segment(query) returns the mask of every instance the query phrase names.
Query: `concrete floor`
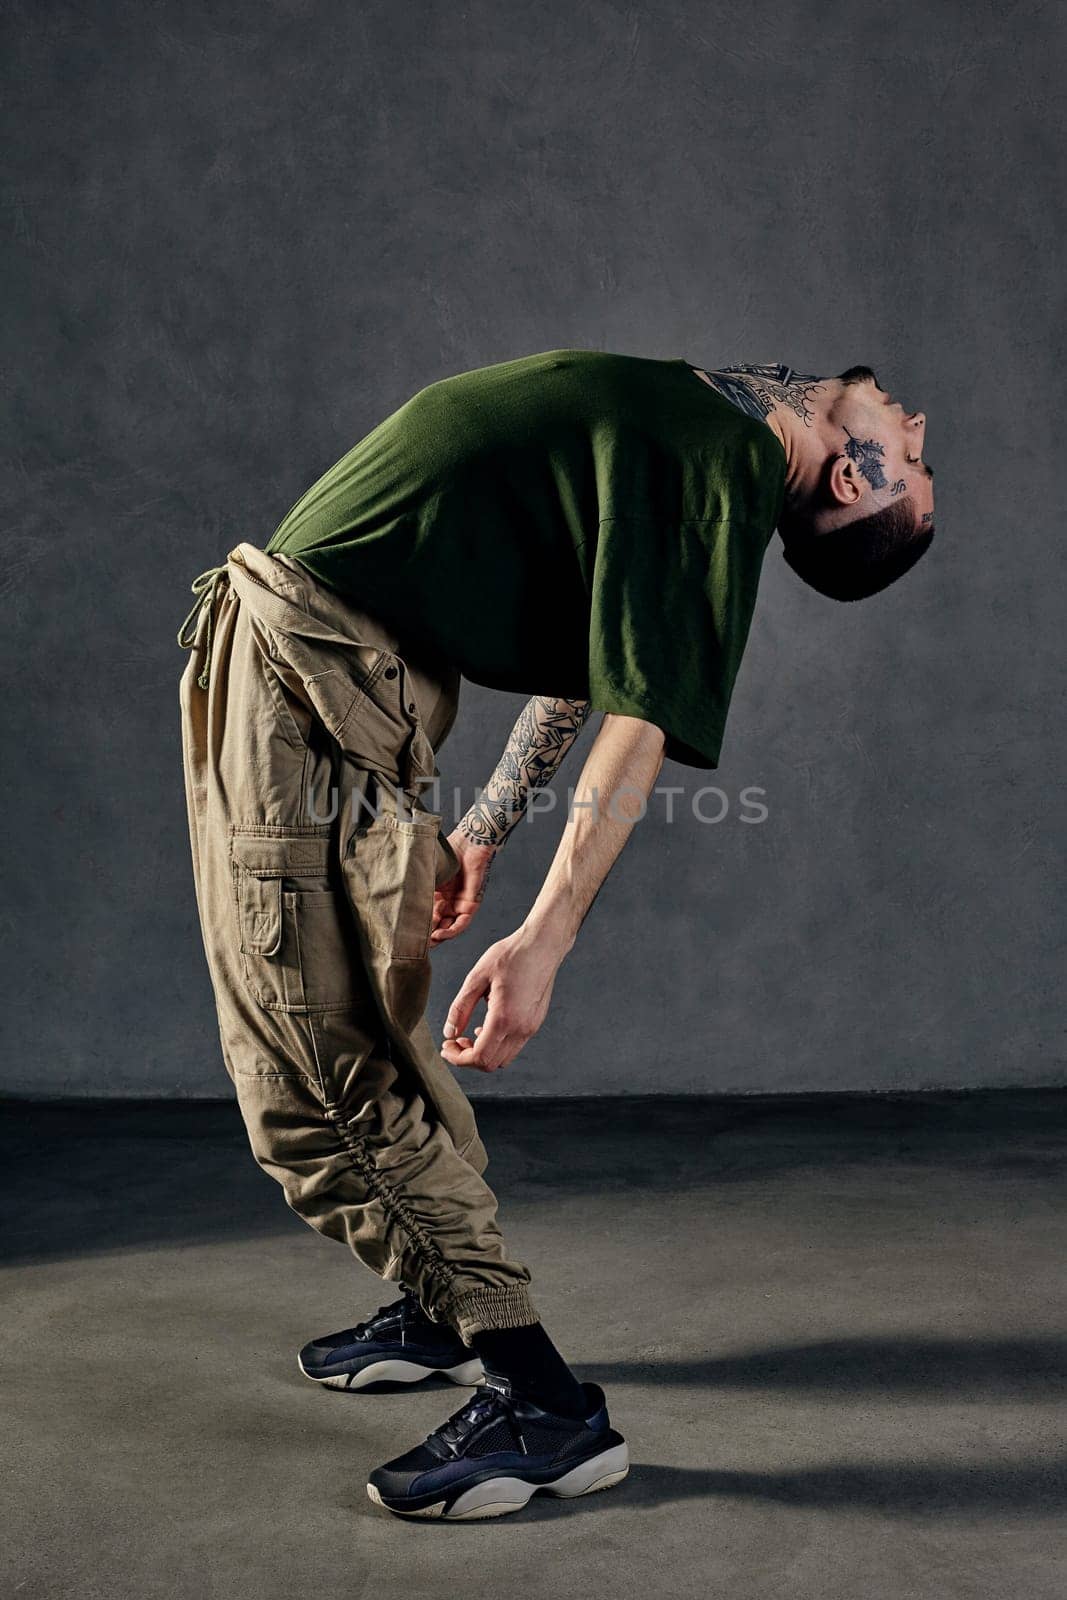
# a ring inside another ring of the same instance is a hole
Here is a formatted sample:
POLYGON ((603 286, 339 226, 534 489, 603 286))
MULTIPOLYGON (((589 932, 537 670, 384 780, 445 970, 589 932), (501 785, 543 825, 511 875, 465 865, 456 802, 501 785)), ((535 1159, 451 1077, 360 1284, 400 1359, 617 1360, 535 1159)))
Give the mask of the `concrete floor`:
POLYGON ((541 1500, 501 1522, 461 1526, 403 1523, 372 1507, 364 1492, 367 1468, 417 1441, 467 1393, 445 1386, 374 1398, 316 1390, 297 1375, 293 1353, 310 1336, 352 1322, 394 1292, 297 1220, 252 1161, 233 1105, 6 1105, 0 1154, 6 1179, 3 1587, 21 1600, 285 1599, 552 1596, 904 1600, 913 1597, 1056 1597, 1067 1591, 1065 1399, 1067 1203, 1062 1171, 1067 1092, 961 1096, 481 1104, 479 1114, 512 1253, 530 1263, 545 1322, 582 1375, 602 1382, 635 1464, 622 1487, 572 1503, 541 1500))

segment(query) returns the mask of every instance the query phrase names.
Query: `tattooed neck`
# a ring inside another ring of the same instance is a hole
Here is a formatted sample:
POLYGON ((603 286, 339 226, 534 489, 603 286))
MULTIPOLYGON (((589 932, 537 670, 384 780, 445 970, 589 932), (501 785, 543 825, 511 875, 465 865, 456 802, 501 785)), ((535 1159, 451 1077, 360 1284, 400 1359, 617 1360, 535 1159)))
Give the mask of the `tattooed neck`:
POLYGON ((775 408, 787 408, 801 421, 810 426, 814 415, 810 402, 812 396, 824 386, 825 380, 813 375, 800 373, 788 365, 780 364, 739 364, 720 369, 699 369, 717 392, 747 414, 764 421, 775 408))

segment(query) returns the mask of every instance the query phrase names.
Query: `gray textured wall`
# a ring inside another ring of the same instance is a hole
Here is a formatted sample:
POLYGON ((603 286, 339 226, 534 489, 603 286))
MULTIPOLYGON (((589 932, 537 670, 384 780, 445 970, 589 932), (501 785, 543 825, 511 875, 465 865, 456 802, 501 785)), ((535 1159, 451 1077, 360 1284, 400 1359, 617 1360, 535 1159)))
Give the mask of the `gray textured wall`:
MULTIPOLYGON (((666 824, 654 807, 608 882, 559 981, 550 1021, 517 1064, 473 1092, 747 1091, 1062 1083, 1062 654, 1063 11, 1026 0, 1017 5, 653 4, 211 3, 13 0, 6 8, 5 440, 2 646, 6 670, 4 1088, 52 1094, 226 1094, 190 881, 178 752, 176 632, 191 577, 243 537, 262 544, 302 489, 387 411, 437 376, 544 348, 578 346, 717 362, 780 359, 820 373, 862 361, 929 419, 927 457, 937 467, 939 540, 910 581, 867 605, 840 608, 803 589, 772 550, 717 780, 733 798, 746 783, 767 789, 767 823, 666 824)), ((436 1018, 486 941, 516 926, 556 837, 553 824, 521 832, 499 864, 480 930, 437 956, 436 1018)), ((486 777, 519 701, 467 688, 461 724, 442 757, 449 783, 486 777)))

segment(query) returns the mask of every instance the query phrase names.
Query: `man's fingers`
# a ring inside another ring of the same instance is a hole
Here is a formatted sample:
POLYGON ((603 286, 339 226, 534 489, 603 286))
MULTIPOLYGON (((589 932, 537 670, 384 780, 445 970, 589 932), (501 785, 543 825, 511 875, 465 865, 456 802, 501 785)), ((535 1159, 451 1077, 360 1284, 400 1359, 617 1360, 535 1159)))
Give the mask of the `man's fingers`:
POLYGON ((485 1020, 473 1029, 473 1039, 461 1030, 466 1027, 467 1017, 459 1026, 456 1036, 446 1037, 442 1047, 442 1054, 450 1065, 468 1067, 484 1071, 495 1071, 514 1057, 523 1042, 521 1038, 513 1039, 510 1022, 499 998, 494 1005, 493 993, 490 989, 485 1020))
POLYGON ((485 1058, 482 1049, 482 1039, 459 1038, 445 1041, 441 1054, 450 1065, 488 1072, 493 1072, 501 1069, 514 1059, 522 1047, 522 1041, 506 1036, 492 1058, 485 1058))
POLYGON ((494 1022, 490 1014, 475 1040, 473 1047, 474 1063, 492 1071, 506 1063, 507 1056, 507 1046, 511 1037, 508 1029, 502 1021, 494 1022))
POLYGON ((463 1067, 474 1065, 473 1058, 473 1052, 474 1040, 465 1036, 460 1036, 453 1039, 446 1039, 441 1046, 441 1053, 444 1059, 452 1066, 463 1067))
POLYGON ((489 979, 475 968, 468 976, 448 1011, 443 1030, 445 1039, 453 1039, 462 1034, 476 1005, 489 988, 489 979))
POLYGON ((474 914, 465 914, 447 918, 431 935, 433 942, 439 942, 444 939, 453 938, 466 931, 472 920, 474 914))
POLYGON ((506 996, 498 985, 489 992, 485 1020, 475 1031, 475 1040, 468 1064, 487 1070, 496 1070, 507 1064, 522 1046, 526 1038, 517 1026, 513 1012, 509 1010, 506 996))

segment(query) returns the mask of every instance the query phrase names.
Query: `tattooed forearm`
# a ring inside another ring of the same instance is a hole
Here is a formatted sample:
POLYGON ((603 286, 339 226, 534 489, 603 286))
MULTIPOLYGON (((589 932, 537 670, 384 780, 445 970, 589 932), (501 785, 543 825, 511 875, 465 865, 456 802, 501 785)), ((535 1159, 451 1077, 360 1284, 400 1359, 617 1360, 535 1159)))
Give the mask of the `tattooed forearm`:
POLYGON ((824 386, 825 381, 813 375, 799 373, 787 364, 778 363, 765 365, 739 364, 720 369, 696 369, 720 393, 740 409, 759 420, 765 420, 775 406, 787 406, 805 425, 810 425, 813 415, 808 403, 812 395, 824 386))
POLYGON ((504 752, 485 789, 457 826, 471 843, 489 846, 500 846, 525 813, 531 792, 549 784, 590 714, 589 701, 536 696, 529 701, 513 728, 504 752))

